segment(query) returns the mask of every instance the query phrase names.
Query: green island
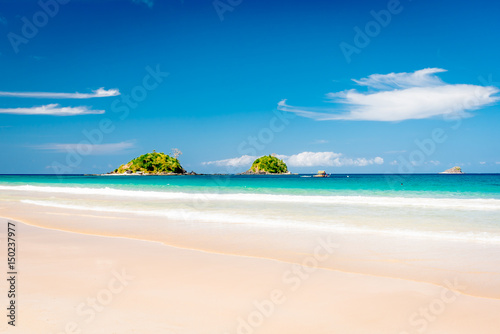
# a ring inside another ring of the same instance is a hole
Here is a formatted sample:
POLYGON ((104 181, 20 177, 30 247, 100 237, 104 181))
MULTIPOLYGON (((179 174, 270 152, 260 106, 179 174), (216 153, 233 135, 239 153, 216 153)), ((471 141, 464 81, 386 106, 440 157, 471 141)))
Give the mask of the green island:
POLYGON ((250 169, 242 174, 291 174, 288 170, 287 165, 280 159, 275 156, 271 155, 267 155, 256 159, 253 163, 250 169))
MULTIPOLYGON (((107 175, 204 175, 192 172, 188 173, 184 169, 179 162, 178 157, 182 152, 177 149, 173 149, 171 155, 160 152, 153 151, 153 152, 144 154, 122 165, 107 175)), ((291 174, 288 170, 287 165, 280 159, 273 155, 267 155, 256 159, 248 171, 239 174, 250 175, 287 174, 291 174)))
POLYGON ((151 153, 147 153, 136 158, 114 170, 114 171, 109 174, 141 174, 158 175, 181 174, 185 174, 186 172, 181 165, 177 158, 181 153, 179 150, 174 150, 173 156, 168 155, 161 152, 154 151, 151 153))

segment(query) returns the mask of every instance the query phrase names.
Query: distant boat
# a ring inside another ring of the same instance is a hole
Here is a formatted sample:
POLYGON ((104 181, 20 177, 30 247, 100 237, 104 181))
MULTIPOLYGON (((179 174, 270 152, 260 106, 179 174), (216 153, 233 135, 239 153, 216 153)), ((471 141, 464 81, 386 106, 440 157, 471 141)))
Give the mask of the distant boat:
POLYGON ((326 173, 327 172, 323 170, 319 170, 317 174, 312 177, 328 177, 330 176, 326 173))

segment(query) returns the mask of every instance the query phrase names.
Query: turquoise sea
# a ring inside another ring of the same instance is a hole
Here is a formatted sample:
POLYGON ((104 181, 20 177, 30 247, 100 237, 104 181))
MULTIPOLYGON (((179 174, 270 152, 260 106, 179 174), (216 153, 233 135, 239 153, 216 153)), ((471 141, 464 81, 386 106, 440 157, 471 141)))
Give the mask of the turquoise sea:
POLYGON ((17 201, 30 205, 88 211, 113 212, 162 218, 166 221, 211 223, 214 227, 230 223, 260 226, 283 226, 287 228, 309 228, 338 230, 348 233, 382 233, 400 237, 443 238, 469 242, 500 243, 500 174, 474 174, 454 175, 432 174, 403 174, 399 175, 377 174, 334 174, 327 178, 315 178, 308 175, 253 176, 235 175, 157 176, 91 176, 77 175, 65 176, 43 175, 0 175, 0 201, 17 201))
POLYGON ((444 198, 479 198, 500 199, 500 174, 466 174, 462 175, 428 174, 345 174, 332 175, 328 178, 315 178, 308 174, 298 175, 261 176, 233 175, 162 176, 92 176, 76 175, 66 176, 44 175, 0 175, 0 186, 18 186, 22 185, 91 188, 109 188, 114 189, 171 192, 187 192, 192 193, 213 191, 219 193, 270 194, 315 196, 319 195, 326 196, 342 195, 351 196, 415 197, 444 198))

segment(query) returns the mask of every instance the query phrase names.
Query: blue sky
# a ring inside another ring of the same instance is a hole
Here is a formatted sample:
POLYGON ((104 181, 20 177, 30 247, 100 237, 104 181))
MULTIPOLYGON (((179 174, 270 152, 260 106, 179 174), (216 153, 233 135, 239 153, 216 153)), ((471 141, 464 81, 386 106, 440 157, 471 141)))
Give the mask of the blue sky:
POLYGON ((292 172, 315 172, 321 168, 336 173, 437 172, 459 164, 467 172, 500 172, 499 126, 500 45, 496 39, 500 28, 498 16, 500 5, 489 1, 303 1, 272 2, 259 0, 175 1, 83 0, 37 1, 0 1, 0 153, 0 173, 97 173, 109 171, 139 155, 154 149, 167 153, 177 147, 184 153, 179 157, 185 169, 200 172, 238 172, 246 170, 255 156, 274 153, 286 160, 292 172))

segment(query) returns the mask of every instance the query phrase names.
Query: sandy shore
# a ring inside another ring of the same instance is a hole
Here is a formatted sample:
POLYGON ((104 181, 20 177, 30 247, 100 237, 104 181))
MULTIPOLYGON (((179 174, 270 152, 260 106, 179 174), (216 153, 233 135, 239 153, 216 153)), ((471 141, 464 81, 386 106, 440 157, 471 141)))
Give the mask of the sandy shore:
MULTIPOLYGON (((273 228, 259 229, 243 225, 207 226, 182 222, 167 222, 146 217, 38 207, 4 200, 0 207, 0 216, 9 218, 0 220, 0 237, 4 246, 7 221, 16 221, 18 250, 17 320, 15 328, 8 326, 5 318, 0 324, 0 331, 10 333, 324 333, 497 333, 500 326, 498 311, 500 307, 498 246, 477 244, 398 239, 273 228), (147 228, 139 228, 146 218, 148 222, 147 228)), ((3 279, 0 288, 6 304, 7 282, 3 279)), ((6 263, 6 249, 0 253, 0 263, 6 263)))

